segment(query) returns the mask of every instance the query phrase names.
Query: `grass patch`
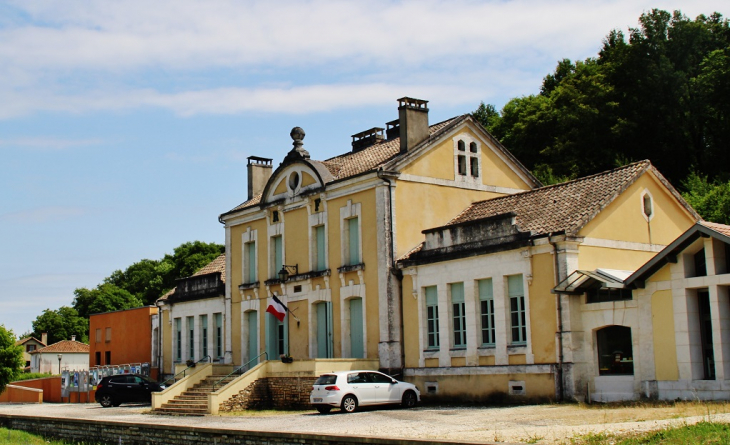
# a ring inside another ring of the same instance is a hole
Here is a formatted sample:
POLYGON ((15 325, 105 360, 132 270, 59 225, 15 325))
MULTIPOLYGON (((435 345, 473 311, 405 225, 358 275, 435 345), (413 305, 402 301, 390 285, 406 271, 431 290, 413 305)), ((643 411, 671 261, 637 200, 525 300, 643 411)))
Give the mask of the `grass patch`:
POLYGON ((657 431, 639 434, 621 435, 606 433, 591 434, 571 439, 570 444, 575 445, 652 445, 656 444, 669 445, 714 444, 730 444, 730 424, 713 422, 700 422, 696 424, 664 429, 657 431))
POLYGON ((706 416, 708 421, 712 421, 712 415, 730 413, 730 402, 724 401, 715 402, 701 401, 673 401, 669 402, 655 401, 643 401, 639 402, 626 402, 586 404, 582 403, 578 404, 579 408, 589 411, 601 423, 637 422, 651 420, 674 419, 697 416, 706 416))
POLYGON ((96 443, 88 442, 71 442, 56 440, 47 440, 41 436, 32 434, 24 431, 8 429, 0 427, 0 445, 85 445, 96 445, 96 443))
MULTIPOLYGON (((27 380, 51 377, 53 375, 50 373, 20 373, 14 381, 14 382, 27 380)), ((13 383, 12 381, 11 384, 13 383)))

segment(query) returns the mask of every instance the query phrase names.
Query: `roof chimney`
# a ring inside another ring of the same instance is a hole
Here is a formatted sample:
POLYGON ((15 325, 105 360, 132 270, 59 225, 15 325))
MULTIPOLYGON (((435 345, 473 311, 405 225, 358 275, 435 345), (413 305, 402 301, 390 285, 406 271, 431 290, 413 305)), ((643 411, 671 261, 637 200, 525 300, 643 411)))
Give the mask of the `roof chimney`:
POLYGON ((43 343, 45 345, 49 344, 48 343, 48 334, 46 333, 42 333, 41 336, 41 343, 43 343))
POLYGON ((375 127, 368 130, 352 135, 352 147, 353 153, 381 142, 385 139, 384 134, 383 136, 384 129, 379 127, 375 127))
POLYGON ((76 335, 72 335, 71 337, 71 341, 76 341, 76 335))
POLYGON ((272 159, 253 156, 247 157, 248 195, 248 200, 261 193, 272 173, 272 159))
POLYGON ((401 153, 407 152, 429 137, 428 110, 426 106, 428 101, 411 98, 407 97, 399 98, 399 117, 400 149, 401 153))

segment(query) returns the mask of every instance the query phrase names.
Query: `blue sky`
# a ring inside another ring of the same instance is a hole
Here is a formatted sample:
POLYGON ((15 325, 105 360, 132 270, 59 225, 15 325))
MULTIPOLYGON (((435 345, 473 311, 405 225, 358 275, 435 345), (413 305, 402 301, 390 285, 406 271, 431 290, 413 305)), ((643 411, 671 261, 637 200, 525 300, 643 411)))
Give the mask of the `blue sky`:
POLYGON ((563 58, 582 59, 596 55, 607 32, 636 26, 640 14, 653 8, 682 11, 691 18, 716 11, 727 14, 726 1, 527 1, 276 1, 66 1, 0 0, 0 323, 19 335, 32 329, 31 322, 44 310, 72 304, 74 288, 96 286, 109 274, 144 258, 158 259, 186 240, 224 243, 224 232, 216 217, 246 199, 246 156, 272 157, 276 166, 291 147, 290 128, 301 125, 306 132, 305 147, 315 159, 325 159, 347 151, 353 134, 397 118, 397 98, 408 96, 429 100, 431 123, 475 110, 481 101, 501 107, 509 98, 538 92, 541 80, 563 58))

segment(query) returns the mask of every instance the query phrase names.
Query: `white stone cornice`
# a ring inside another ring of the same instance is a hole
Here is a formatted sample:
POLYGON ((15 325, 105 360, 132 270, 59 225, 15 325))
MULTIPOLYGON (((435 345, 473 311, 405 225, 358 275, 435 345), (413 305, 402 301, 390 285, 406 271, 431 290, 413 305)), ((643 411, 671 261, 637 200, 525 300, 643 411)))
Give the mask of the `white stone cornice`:
POLYGON ((653 252, 659 252, 667 246, 664 245, 643 243, 615 240, 585 237, 582 243, 583 246, 598 247, 626 250, 653 252))
POLYGON ((449 180, 408 174, 401 174, 398 179, 398 180, 443 186, 453 187, 463 189, 484 191, 505 194, 513 194, 526 191, 525 190, 512 188, 494 186, 492 185, 485 185, 478 183, 468 181, 466 182, 458 182, 453 180, 449 180))

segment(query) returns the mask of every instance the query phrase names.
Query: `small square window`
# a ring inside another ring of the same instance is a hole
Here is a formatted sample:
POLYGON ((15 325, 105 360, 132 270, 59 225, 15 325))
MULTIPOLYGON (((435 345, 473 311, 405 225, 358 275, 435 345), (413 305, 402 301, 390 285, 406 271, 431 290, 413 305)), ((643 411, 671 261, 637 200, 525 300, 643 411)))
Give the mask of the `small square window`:
POLYGON ((272 214, 272 221, 275 222, 279 222, 279 212, 277 211, 273 211, 272 214))
POLYGON ((314 200, 314 206, 315 206, 314 210, 315 212, 319 212, 320 211, 321 199, 320 200, 319 198, 314 200))
POLYGON ((477 153, 477 144, 475 142, 471 142, 470 145, 470 152, 473 153, 477 153))
POLYGON ((460 151, 465 151, 465 142, 463 140, 459 140, 457 144, 459 152, 460 151))

